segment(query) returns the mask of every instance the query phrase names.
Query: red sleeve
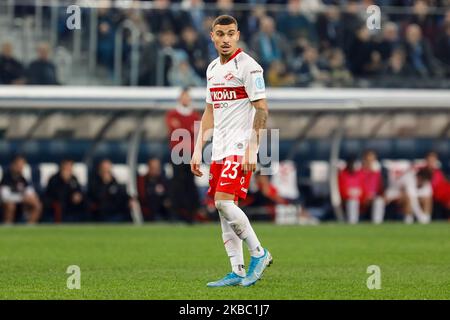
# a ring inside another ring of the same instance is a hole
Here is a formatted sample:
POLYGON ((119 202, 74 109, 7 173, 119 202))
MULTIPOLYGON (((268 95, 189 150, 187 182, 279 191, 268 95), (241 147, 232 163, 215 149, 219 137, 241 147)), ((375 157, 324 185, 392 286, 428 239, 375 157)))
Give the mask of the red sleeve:
POLYGON ((140 203, 142 212, 146 217, 148 215, 150 211, 149 210, 148 204, 145 192, 145 184, 146 176, 139 175, 137 178, 138 199, 140 203))
POLYGON ((344 171, 340 171, 338 175, 338 186, 341 197, 344 201, 347 197, 346 198, 345 182, 345 176, 344 171))
POLYGON ((172 111, 167 111, 165 119, 168 130, 170 135, 174 129, 174 125, 173 127, 172 122, 174 115, 173 109, 172 111))
POLYGON ((378 177, 378 195, 383 195, 384 193, 384 185, 383 176, 381 171, 378 171, 377 175, 378 177))

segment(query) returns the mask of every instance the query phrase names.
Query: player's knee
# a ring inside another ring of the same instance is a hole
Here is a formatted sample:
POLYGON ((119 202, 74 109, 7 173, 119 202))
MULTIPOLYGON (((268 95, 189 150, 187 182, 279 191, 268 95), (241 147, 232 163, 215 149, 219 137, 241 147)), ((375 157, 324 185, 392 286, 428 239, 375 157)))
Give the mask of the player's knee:
POLYGON ((215 202, 215 206, 219 213, 223 218, 229 222, 232 220, 234 220, 233 208, 234 204, 233 201, 227 200, 216 200, 215 202))
POLYGON ((245 220, 243 219, 238 219, 240 220, 236 220, 230 223, 230 226, 233 230, 237 236, 241 238, 245 233, 245 232, 247 225, 245 220))

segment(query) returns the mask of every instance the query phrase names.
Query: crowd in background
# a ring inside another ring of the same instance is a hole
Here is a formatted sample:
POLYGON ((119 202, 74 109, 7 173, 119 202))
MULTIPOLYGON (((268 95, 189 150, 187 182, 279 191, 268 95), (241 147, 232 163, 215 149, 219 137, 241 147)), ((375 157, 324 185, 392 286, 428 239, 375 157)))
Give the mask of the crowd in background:
MULTIPOLYGON (((214 18, 220 14, 231 14, 237 18, 241 35, 241 47, 255 57, 264 68, 267 85, 275 87, 279 86, 378 87, 444 87, 450 78, 450 3, 446 0, 286 0, 248 0, 220 0, 216 1, 184 0, 180 2, 167 0, 156 0, 154 9, 120 9, 113 6, 114 1, 102 1, 103 6, 98 11, 97 42, 97 54, 98 64, 113 72, 115 40, 116 31, 124 20, 131 20, 141 32, 139 43, 140 59, 139 72, 139 85, 190 86, 204 85, 206 68, 209 62, 216 57, 216 52, 209 38, 210 27, 214 18), (366 22, 367 17, 366 8, 374 3, 381 7, 382 20, 380 30, 368 30, 366 22), (162 69, 162 84, 158 78, 159 65, 162 69), (272 8, 271 4, 283 5, 272 8)), ((7 50, 3 50, 0 60, 0 83, 14 83, 22 79, 31 84, 44 84, 57 83, 56 78, 46 79, 52 68, 41 61, 49 60, 40 56, 38 67, 28 67, 26 72, 7 50)), ((123 58, 125 65, 129 65, 131 57, 131 34, 127 34, 124 41, 123 58)), ((70 34, 62 20, 58 38, 63 39, 70 34)), ((16 15, 33 13, 31 8, 22 7, 17 10, 16 15)), ((130 79, 124 78, 123 83, 128 84, 130 79)), ((82 21, 89 21, 88 16, 82 21)))
POLYGON ((37 58, 29 63, 28 65, 25 65, 15 58, 13 44, 10 42, 6 42, 1 45, 0 52, 0 84, 6 84, 21 85, 25 84, 32 85, 59 85, 56 65, 50 60, 51 49, 48 43, 42 43, 37 47, 36 54, 37 58))

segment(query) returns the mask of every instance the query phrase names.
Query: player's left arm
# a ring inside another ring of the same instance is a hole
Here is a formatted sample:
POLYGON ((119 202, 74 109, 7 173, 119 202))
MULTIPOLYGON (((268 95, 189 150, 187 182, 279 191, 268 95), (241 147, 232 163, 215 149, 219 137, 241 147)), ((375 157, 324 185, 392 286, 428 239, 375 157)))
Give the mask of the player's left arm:
POLYGON ((267 100, 265 98, 252 101, 252 104, 255 109, 255 113, 252 132, 251 136, 244 160, 243 167, 244 174, 247 174, 249 172, 253 172, 256 170, 257 156, 257 152, 259 147, 261 131, 267 128, 268 108, 267 104, 267 100))

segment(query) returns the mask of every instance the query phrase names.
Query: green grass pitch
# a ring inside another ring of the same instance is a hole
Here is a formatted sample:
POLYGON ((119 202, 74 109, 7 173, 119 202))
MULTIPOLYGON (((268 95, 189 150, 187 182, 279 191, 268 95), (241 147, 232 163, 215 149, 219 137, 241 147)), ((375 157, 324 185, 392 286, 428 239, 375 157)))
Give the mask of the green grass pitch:
MULTIPOLYGON (((252 287, 207 288, 205 283, 229 273, 229 262, 222 245, 220 224, 212 224, 193 226, 160 224, 137 227, 129 225, 113 225, 10 227, 0 227, 0 299, 450 299, 450 225, 446 223, 434 223, 430 225, 408 225, 390 223, 378 226, 363 224, 355 226, 331 224, 309 227, 255 224, 255 229, 263 244, 269 248, 274 258, 274 264, 267 269, 262 280, 252 287), (78 265, 81 270, 81 290, 69 290, 66 286, 67 277, 66 270, 69 265, 78 265), (370 265, 378 265, 381 270, 381 290, 369 290, 365 284, 369 276, 366 269, 370 265)), ((247 264, 248 254, 244 244, 247 264)))

